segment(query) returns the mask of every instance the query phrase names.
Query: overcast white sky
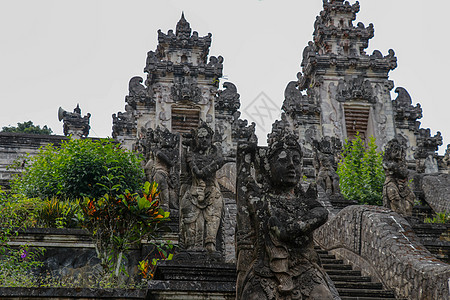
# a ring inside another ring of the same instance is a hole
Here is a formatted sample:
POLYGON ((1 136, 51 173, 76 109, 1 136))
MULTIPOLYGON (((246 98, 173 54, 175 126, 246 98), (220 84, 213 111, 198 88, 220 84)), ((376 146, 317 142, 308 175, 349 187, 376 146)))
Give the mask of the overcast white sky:
MULTIPOLYGON (((241 98, 243 117, 253 121, 251 103, 262 92, 280 109, 285 87, 288 82, 295 79, 300 67, 302 50, 312 38, 314 20, 322 8, 322 0, 252 0, 206 1, 168 0, 160 1, 66 0, 0 0, 0 127, 30 120, 39 125, 48 125, 57 134, 62 134, 62 125, 56 117, 59 105, 71 112, 78 102, 83 114, 91 112, 91 136, 111 136, 112 114, 124 110, 124 98, 128 93, 128 80, 134 76, 146 77, 143 72, 147 51, 156 49, 158 28, 164 32, 175 27, 183 10, 191 28, 203 36, 210 32, 214 35, 209 55, 224 56, 224 75, 237 86, 241 98)), ((442 0, 417 1, 403 0, 360 0, 361 10, 355 22, 374 23, 375 37, 370 41, 367 54, 378 48, 384 55, 392 47, 398 58, 398 68, 390 73, 396 87, 401 86, 408 90, 414 103, 421 103, 424 113, 422 127, 442 132, 444 143, 440 150, 441 154, 450 140, 448 81, 449 63, 448 16, 450 1, 442 0)), ((259 122, 260 140, 264 139, 270 125, 279 115, 279 111, 259 122)), ((392 100, 397 95, 392 91, 392 100)))

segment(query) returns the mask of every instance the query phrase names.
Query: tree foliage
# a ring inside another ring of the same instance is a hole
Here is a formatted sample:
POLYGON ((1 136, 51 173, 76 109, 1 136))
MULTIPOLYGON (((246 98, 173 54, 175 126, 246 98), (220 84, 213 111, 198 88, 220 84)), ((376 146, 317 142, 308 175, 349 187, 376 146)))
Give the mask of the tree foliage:
POLYGON ((52 129, 48 128, 46 124, 41 129, 39 125, 34 125, 32 121, 28 121, 21 123, 17 123, 17 127, 11 126, 5 126, 2 128, 2 132, 16 132, 34 134, 50 135, 53 133, 52 129))
POLYGON ((84 197, 99 198, 108 192, 110 186, 117 185, 121 187, 120 193, 126 190, 136 191, 141 187, 144 180, 144 172, 141 165, 141 160, 136 154, 123 149, 111 140, 101 140, 95 141, 88 139, 63 141, 60 147, 55 146, 50 144, 40 149, 38 154, 27 158, 24 168, 24 172, 13 180, 12 187, 13 192, 24 194, 28 197, 50 198, 54 197, 73 199, 84 197))
POLYGON ((382 154, 378 152, 374 137, 370 137, 367 148, 358 133, 354 139, 345 143, 343 151, 343 158, 339 163, 337 172, 339 176, 339 181, 341 192, 346 199, 351 200, 356 200, 359 204, 382 205, 382 193, 385 176, 384 170, 382 164, 382 154))

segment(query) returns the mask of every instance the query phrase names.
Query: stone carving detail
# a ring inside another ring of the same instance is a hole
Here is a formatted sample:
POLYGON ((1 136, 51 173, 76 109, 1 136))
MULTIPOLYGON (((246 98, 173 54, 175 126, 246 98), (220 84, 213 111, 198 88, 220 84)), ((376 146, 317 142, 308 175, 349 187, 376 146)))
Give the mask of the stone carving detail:
POLYGON ((240 105, 240 96, 237 92, 237 88, 233 83, 229 82, 225 82, 222 86, 226 89, 218 91, 215 100, 215 108, 216 112, 221 113, 227 112, 228 114, 232 115, 239 109, 240 105))
POLYGON ((142 86, 143 79, 142 77, 136 76, 132 78, 131 78, 129 82, 129 95, 125 97, 125 101, 134 109, 136 109, 137 105, 137 103, 141 103, 147 106, 154 105, 155 101, 150 97, 147 91, 147 89, 143 84, 142 86))
POLYGON ((398 139, 394 138, 388 142, 385 148, 385 152, 383 158, 383 166, 385 170, 386 177, 383 189, 383 205, 388 208, 404 216, 411 216, 415 198, 414 194, 409 186, 408 177, 408 172, 406 164, 406 145, 400 143, 398 139))
POLYGON ((295 135, 286 128, 281 130, 280 122, 275 124, 273 132, 268 136, 268 147, 256 147, 257 139, 253 132, 254 126, 244 128, 238 146, 237 164, 238 176, 238 200, 237 233, 238 249, 237 268, 238 272, 237 289, 237 299, 339 299, 332 283, 319 265, 317 255, 314 250, 312 234, 315 229, 327 221, 328 212, 316 200, 315 186, 311 185, 307 192, 303 192, 300 182, 302 170, 302 151, 295 135))
POLYGON ((145 171, 147 179, 150 183, 154 181, 158 184, 158 188, 160 192, 160 204, 163 209, 178 209, 178 196, 179 178, 176 173, 177 167, 179 148, 179 136, 170 132, 166 129, 162 130, 159 126, 154 130, 141 128, 141 135, 139 142, 140 151, 146 159, 145 171))
POLYGON ((372 103, 376 103, 376 98, 375 98, 373 89, 370 81, 366 80, 361 76, 357 76, 359 77, 346 80, 340 79, 337 88, 337 92, 336 99, 341 102, 356 100, 365 100, 372 103))
POLYGON ((62 112, 63 130, 65 136, 71 135, 75 138, 87 137, 89 135, 90 125, 89 126, 91 114, 88 112, 86 116, 82 116, 80 107, 77 103, 76 107, 72 113, 65 111, 62 112))
POLYGON ((191 101, 197 103, 201 101, 202 99, 201 89, 199 88, 195 82, 186 82, 184 79, 183 82, 177 82, 172 85, 171 90, 171 96, 173 100, 177 102, 182 101, 191 101))
POLYGON ((432 137, 431 132, 429 128, 425 129, 420 127, 417 132, 417 147, 414 154, 414 158, 416 159, 416 171, 420 173, 437 173, 438 171, 437 153, 438 147, 443 144, 443 139, 439 130, 436 135, 432 137))
POLYGON ((432 137, 431 136, 431 131, 429 128, 425 129, 421 127, 418 131, 417 144, 417 149, 415 155, 416 158, 424 158, 431 154, 434 154, 436 150, 437 152, 439 145, 440 147, 443 143, 443 139, 440 132, 438 131, 436 135, 432 137))
POLYGON ((128 135, 132 135, 136 133, 136 129, 137 123, 135 118, 134 115, 132 107, 130 105, 126 105, 125 108, 126 111, 124 113, 120 112, 117 113, 112 115, 113 120, 112 135, 113 138, 117 138, 119 136, 128 135))
POLYGON ((216 172, 228 161, 222 157, 221 149, 213 144, 214 131, 203 121, 198 129, 184 135, 186 146, 187 144, 186 157, 186 172, 190 176, 188 185, 183 187, 181 193, 182 197, 180 201, 180 243, 182 248, 192 251, 202 251, 206 250, 210 253, 216 252, 216 240, 219 227, 222 217, 222 212, 224 205, 223 198, 216 177, 216 172))
POLYGON ((330 137, 326 136, 320 141, 315 141, 314 144, 317 160, 317 175, 316 180, 317 186, 323 189, 323 190, 329 198, 339 198, 340 200, 343 198, 340 192, 339 183, 339 177, 336 171, 337 165, 337 161, 336 157, 340 154, 342 147, 340 140, 335 137, 330 137))
POLYGON ((176 32, 174 35, 173 30, 169 30, 167 34, 165 34, 160 30, 158 30, 158 40, 159 44, 167 44, 171 48, 176 48, 191 49, 194 47, 200 48, 205 51, 208 51, 211 44, 211 33, 203 37, 199 37, 197 31, 193 31, 191 36, 191 30, 189 22, 185 18, 183 12, 182 15, 176 26, 176 32))
POLYGON ((414 107, 412 104, 412 100, 407 90, 401 87, 396 87, 395 91, 398 95, 396 99, 392 101, 397 128, 409 129, 414 131, 418 129, 420 123, 417 122, 418 119, 422 118, 422 110, 420 104, 418 104, 414 107))
POLYGON ((287 84, 284 94, 285 98, 283 103, 282 110, 288 115, 294 119, 297 116, 312 116, 320 114, 320 107, 315 102, 313 98, 308 95, 303 95, 297 87, 299 83, 296 81, 292 81, 287 84))

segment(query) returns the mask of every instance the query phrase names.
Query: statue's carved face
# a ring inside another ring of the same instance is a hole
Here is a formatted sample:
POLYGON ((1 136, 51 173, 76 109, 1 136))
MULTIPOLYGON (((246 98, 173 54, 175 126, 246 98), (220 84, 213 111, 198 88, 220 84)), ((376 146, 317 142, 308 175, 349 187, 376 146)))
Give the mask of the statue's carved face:
POLYGON ((300 152, 294 149, 279 149, 270 159, 270 170, 272 182, 275 187, 279 186, 282 187, 294 187, 299 181, 301 177, 301 172, 302 168, 301 163, 301 156, 300 152))
POLYGON ((209 133, 207 129, 203 128, 201 128, 198 130, 197 139, 197 145, 200 150, 205 150, 209 148, 212 144, 212 137, 209 133))

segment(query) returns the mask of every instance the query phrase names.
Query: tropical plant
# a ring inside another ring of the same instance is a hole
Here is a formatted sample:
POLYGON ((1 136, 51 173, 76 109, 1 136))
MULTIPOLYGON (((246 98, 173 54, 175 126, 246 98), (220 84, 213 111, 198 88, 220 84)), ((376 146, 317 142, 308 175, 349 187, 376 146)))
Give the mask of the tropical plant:
POLYGON ((382 191, 385 178, 385 174, 382 164, 382 154, 378 152, 374 137, 370 137, 366 148, 364 143, 358 133, 354 139, 345 143, 342 154, 343 158, 339 163, 337 171, 339 177, 339 181, 341 192, 346 199, 351 200, 356 200, 359 204, 382 205, 382 191))
POLYGON ((0 282, 0 286, 6 287, 25 286, 35 286, 37 283, 37 278, 33 275, 33 270, 38 267, 42 266, 42 262, 37 259, 46 251, 42 248, 36 248, 30 249, 28 245, 23 245, 18 248, 10 245, 11 239, 18 235, 20 230, 24 230, 28 226, 35 224, 36 220, 33 213, 35 208, 34 201, 21 197, 15 197, 7 194, 0 189, 0 282))
MULTIPOLYGON (((126 190, 123 194, 119 194, 120 187, 116 185, 109 186, 110 192, 99 198, 91 198, 85 197, 80 204, 85 215, 85 225, 92 235, 96 251, 102 266, 105 271, 105 276, 109 276, 116 280, 119 285, 124 283, 121 273, 127 275, 125 264, 127 251, 133 246, 138 244, 144 239, 148 241, 155 240, 156 232, 169 217, 169 213, 162 210, 159 206, 159 191, 157 191, 157 184, 146 182, 143 189, 142 193, 132 193, 126 190)), ((115 180, 109 179, 111 183, 115 180)))
POLYGON ((55 146, 50 144, 40 149, 39 153, 34 156, 28 156, 22 173, 15 178, 12 183, 12 190, 16 193, 23 194, 29 197, 39 197, 43 199, 55 197, 72 200, 83 197, 98 198, 109 192, 106 186, 110 183, 104 178, 113 178, 113 184, 121 187, 116 193, 122 193, 126 190, 137 191, 141 186, 144 179, 144 173, 141 160, 136 154, 121 148, 120 145, 111 140, 72 139, 67 141, 63 141, 60 147, 55 146))
POLYGON ((48 199, 44 200, 36 212, 37 222, 37 227, 58 228, 72 228, 79 227, 83 221, 84 217, 78 202, 70 201, 62 201, 55 197, 48 199))
POLYGON ((427 223, 436 223, 443 224, 450 223, 450 213, 444 212, 440 213, 436 213, 436 215, 432 218, 425 218, 424 222, 427 223))
POLYGON ((46 124, 41 129, 39 125, 34 125, 32 121, 29 121, 21 123, 17 123, 17 127, 11 126, 5 126, 3 127, 1 132, 17 132, 35 134, 47 135, 51 135, 53 133, 52 129, 48 128, 46 124))

